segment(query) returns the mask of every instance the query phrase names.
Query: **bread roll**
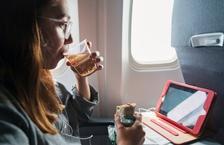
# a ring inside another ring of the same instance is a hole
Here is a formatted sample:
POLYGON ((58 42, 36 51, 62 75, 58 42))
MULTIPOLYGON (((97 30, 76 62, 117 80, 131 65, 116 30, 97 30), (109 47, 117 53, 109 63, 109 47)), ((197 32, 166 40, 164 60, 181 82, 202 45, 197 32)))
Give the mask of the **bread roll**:
POLYGON ((134 114, 135 109, 136 105, 135 103, 129 103, 125 104, 122 105, 118 106, 117 106, 116 110, 120 115, 125 116, 133 116, 134 114))

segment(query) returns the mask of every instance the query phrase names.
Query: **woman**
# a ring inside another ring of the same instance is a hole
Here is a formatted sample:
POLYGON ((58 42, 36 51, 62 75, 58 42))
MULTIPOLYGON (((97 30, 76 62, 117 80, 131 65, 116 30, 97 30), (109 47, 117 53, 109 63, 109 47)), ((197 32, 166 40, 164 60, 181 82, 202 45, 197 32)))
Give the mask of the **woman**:
MULTIPOLYGON (((66 0, 25 0, 21 1, 15 0, 11 1, 6 1, 0 7, 1 22, 0 25, 0 49, 1 47, 0 59, 0 144, 45 145, 62 145, 67 144, 60 134, 68 134, 67 129, 63 129, 63 125, 67 123, 67 117, 72 120, 71 118, 75 119, 73 129, 77 134, 76 126, 77 128, 78 119, 86 119, 91 113, 93 107, 97 101, 97 93, 90 89, 87 78, 79 76, 74 72, 78 82, 74 96, 70 95, 66 97, 63 87, 56 83, 56 89, 48 70, 55 68, 59 60, 63 58, 63 54, 66 50, 66 46, 73 42, 69 31, 70 17, 68 13, 68 6, 66 0), (77 115, 70 118, 69 113, 74 113, 77 115), (64 115, 66 111, 70 111, 67 116, 64 115), (77 105, 84 105, 84 107, 77 105)), ((138 119, 131 128, 125 128, 120 124, 119 119, 116 119, 116 124, 118 127, 118 145, 137 145, 142 144, 144 137, 144 133, 138 119)), ((92 53, 93 59, 97 65, 99 70, 102 69, 101 60, 97 53, 92 53)))

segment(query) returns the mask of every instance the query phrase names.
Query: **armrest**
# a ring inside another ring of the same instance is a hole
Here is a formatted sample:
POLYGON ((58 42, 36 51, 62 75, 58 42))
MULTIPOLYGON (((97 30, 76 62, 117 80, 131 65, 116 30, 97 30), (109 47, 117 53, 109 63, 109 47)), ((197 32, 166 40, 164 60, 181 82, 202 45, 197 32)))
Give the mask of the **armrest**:
POLYGON ((80 123, 80 127, 84 127, 99 126, 103 126, 114 125, 114 120, 110 118, 97 118, 91 117, 88 121, 84 122, 81 124, 80 123))
MULTIPOLYGON (((113 119, 105 118, 90 118, 89 120, 80 124, 79 133, 80 133, 80 137, 86 137, 93 136, 91 140, 92 145, 111 145, 111 143, 108 137, 108 131, 107 127, 110 125, 114 125, 114 121, 113 119)), ((80 141, 82 142, 82 145, 89 145, 89 143, 84 141, 80 141)))
POLYGON ((108 135, 108 131, 107 128, 109 125, 114 125, 114 120, 109 118, 90 118, 88 121, 84 122, 81 124, 80 125, 80 129, 79 127, 80 133, 81 136, 98 135, 108 135))

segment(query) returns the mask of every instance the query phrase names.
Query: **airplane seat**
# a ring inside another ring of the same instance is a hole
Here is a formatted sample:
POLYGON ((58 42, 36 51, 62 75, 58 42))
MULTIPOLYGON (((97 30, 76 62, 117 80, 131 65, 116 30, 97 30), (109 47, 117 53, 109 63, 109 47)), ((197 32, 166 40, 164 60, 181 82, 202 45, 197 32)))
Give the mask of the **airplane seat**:
POLYGON ((81 124, 79 129, 80 137, 85 138, 89 138, 90 136, 90 139, 82 139, 81 142, 82 145, 110 145, 112 144, 109 138, 108 133, 108 126, 112 125, 113 127, 114 123, 113 119, 105 118, 101 118, 91 117, 89 120, 81 124))
POLYGON ((224 53, 223 38, 212 34, 215 32, 224 32, 224 5, 223 1, 215 0, 174 0, 172 23, 172 45, 176 50, 179 61, 184 79, 186 83, 201 87, 207 88, 213 90, 217 92, 216 100, 209 115, 205 128, 206 132, 210 131, 213 132, 212 138, 221 142, 223 142, 224 134, 224 53), (208 34, 203 37, 193 37, 197 40, 192 44, 191 37, 200 34, 208 34), (219 46, 217 46, 219 42, 219 46))

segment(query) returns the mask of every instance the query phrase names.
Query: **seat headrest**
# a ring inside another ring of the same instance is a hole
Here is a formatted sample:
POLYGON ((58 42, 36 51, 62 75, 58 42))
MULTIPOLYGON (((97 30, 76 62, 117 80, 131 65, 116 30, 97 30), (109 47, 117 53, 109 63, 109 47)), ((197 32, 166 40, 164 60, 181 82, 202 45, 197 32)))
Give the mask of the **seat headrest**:
POLYGON ((224 32, 224 2, 221 0, 174 0, 173 12, 172 23, 172 46, 191 46, 189 41, 191 37, 191 36, 199 34, 217 32, 224 32))

